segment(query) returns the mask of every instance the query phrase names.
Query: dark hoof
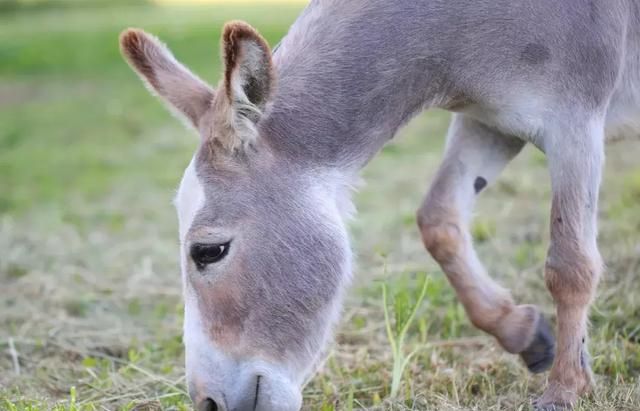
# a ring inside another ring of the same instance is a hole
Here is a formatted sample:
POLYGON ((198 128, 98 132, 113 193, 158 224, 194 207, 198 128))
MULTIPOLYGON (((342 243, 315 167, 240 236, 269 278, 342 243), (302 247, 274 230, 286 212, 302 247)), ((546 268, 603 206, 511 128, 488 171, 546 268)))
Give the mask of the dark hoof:
POLYGON ((555 354, 555 338, 551 326, 544 316, 540 315, 535 336, 532 342, 520 355, 528 368, 533 373, 540 373, 549 369, 553 362, 555 354))

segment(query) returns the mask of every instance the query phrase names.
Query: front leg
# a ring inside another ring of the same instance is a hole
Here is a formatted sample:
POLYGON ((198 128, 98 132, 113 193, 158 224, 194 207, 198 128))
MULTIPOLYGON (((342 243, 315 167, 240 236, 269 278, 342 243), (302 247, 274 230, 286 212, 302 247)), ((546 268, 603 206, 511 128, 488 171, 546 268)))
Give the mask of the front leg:
POLYGON ((598 194, 604 157, 603 146, 603 128, 599 122, 593 121, 581 129, 569 129, 557 135, 547 151, 552 182, 551 239, 545 270, 546 284, 556 304, 558 333, 556 358, 551 371, 548 387, 536 405, 539 410, 556 410, 573 407, 580 396, 589 392, 594 387, 587 349, 587 332, 588 310, 594 296, 602 266, 597 246, 597 208, 598 194))
POLYGON ((480 261, 474 249, 469 228, 469 224, 475 199, 485 187, 493 182, 510 160, 518 154, 524 145, 523 141, 500 133, 463 115, 455 115, 449 131, 445 157, 426 198, 418 213, 418 221, 426 248, 440 265, 464 307, 472 323, 478 328, 494 336, 507 351, 521 356, 526 366, 533 372, 542 372, 552 365, 554 351, 554 337, 549 325, 536 306, 530 305, 517 305, 508 291, 491 278, 480 261))

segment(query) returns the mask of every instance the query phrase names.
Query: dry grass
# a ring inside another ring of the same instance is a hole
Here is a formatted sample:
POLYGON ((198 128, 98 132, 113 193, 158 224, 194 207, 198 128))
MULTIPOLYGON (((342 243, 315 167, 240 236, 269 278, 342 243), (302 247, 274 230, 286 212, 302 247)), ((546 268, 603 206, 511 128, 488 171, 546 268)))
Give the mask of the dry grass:
MULTIPOLYGON (((272 43, 282 36, 298 10, 294 7, 281 9, 276 16, 267 6, 153 8, 114 6, 110 13, 70 9, 0 16, 0 53, 9 53, 11 59, 0 58, 0 103, 0 139, 0 409, 124 409, 189 409, 184 383, 176 220, 169 200, 196 143, 147 93, 119 59, 115 43, 119 28, 135 24, 160 33, 180 57, 211 81, 217 77, 215 37, 223 20, 244 17, 265 32, 272 43)), ((423 250, 413 216, 440 158, 448 115, 438 112, 420 116, 364 170, 366 185, 356 197, 360 215, 351 227, 358 256, 358 271, 333 348, 322 370, 305 390, 305 410, 529 410, 530 400, 542 390, 546 376, 530 376, 517 360, 470 326, 445 279, 423 250), (392 360, 384 326, 380 283, 385 282, 393 293, 406 293, 414 298, 416 278, 425 271, 433 278, 427 296, 407 337, 406 351, 419 350, 407 368, 399 399, 389 400, 392 360)), ((601 245, 608 267, 592 317, 592 354, 600 388, 578 408, 584 410, 640 410, 640 174, 638 142, 622 142, 610 147, 601 205, 601 245)), ((482 196, 473 230, 480 254, 494 276, 512 289, 518 301, 540 304, 553 318, 553 308, 541 276, 548 235, 549 184, 543 156, 529 148, 510 166, 502 179, 482 196)))

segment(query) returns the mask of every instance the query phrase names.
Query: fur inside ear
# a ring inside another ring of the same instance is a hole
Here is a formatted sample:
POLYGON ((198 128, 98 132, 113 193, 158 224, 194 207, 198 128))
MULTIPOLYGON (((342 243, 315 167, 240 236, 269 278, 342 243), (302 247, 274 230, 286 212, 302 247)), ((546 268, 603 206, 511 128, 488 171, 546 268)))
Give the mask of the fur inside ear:
POLYGON ((210 107, 214 96, 214 90, 175 59, 169 49, 156 38, 138 29, 129 29, 122 32, 120 36, 120 46, 122 54, 130 65, 138 74, 153 93, 158 95, 171 109, 187 119, 189 124, 197 129, 199 125, 200 120, 210 107))
POLYGON ((225 74, 223 82, 224 91, 232 109, 232 124, 242 139, 251 139, 250 134, 255 133, 255 127, 268 103, 271 95, 274 84, 273 65, 269 46, 256 30, 246 23, 239 21, 234 21, 226 24, 223 30, 222 43, 225 68, 225 74))

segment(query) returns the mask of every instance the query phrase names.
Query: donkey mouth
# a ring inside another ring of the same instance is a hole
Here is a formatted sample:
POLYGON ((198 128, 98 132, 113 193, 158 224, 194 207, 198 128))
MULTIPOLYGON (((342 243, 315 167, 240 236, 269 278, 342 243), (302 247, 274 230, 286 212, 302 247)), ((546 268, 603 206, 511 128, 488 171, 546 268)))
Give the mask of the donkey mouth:
POLYGON ((257 409, 259 397, 260 383, 261 377, 259 374, 256 379, 256 383, 255 394, 254 398, 253 411, 254 411, 257 409))
POLYGON ((206 398, 206 399, 199 404, 198 403, 197 410, 200 411, 218 411, 219 409, 215 401, 214 401, 210 398, 206 398))

